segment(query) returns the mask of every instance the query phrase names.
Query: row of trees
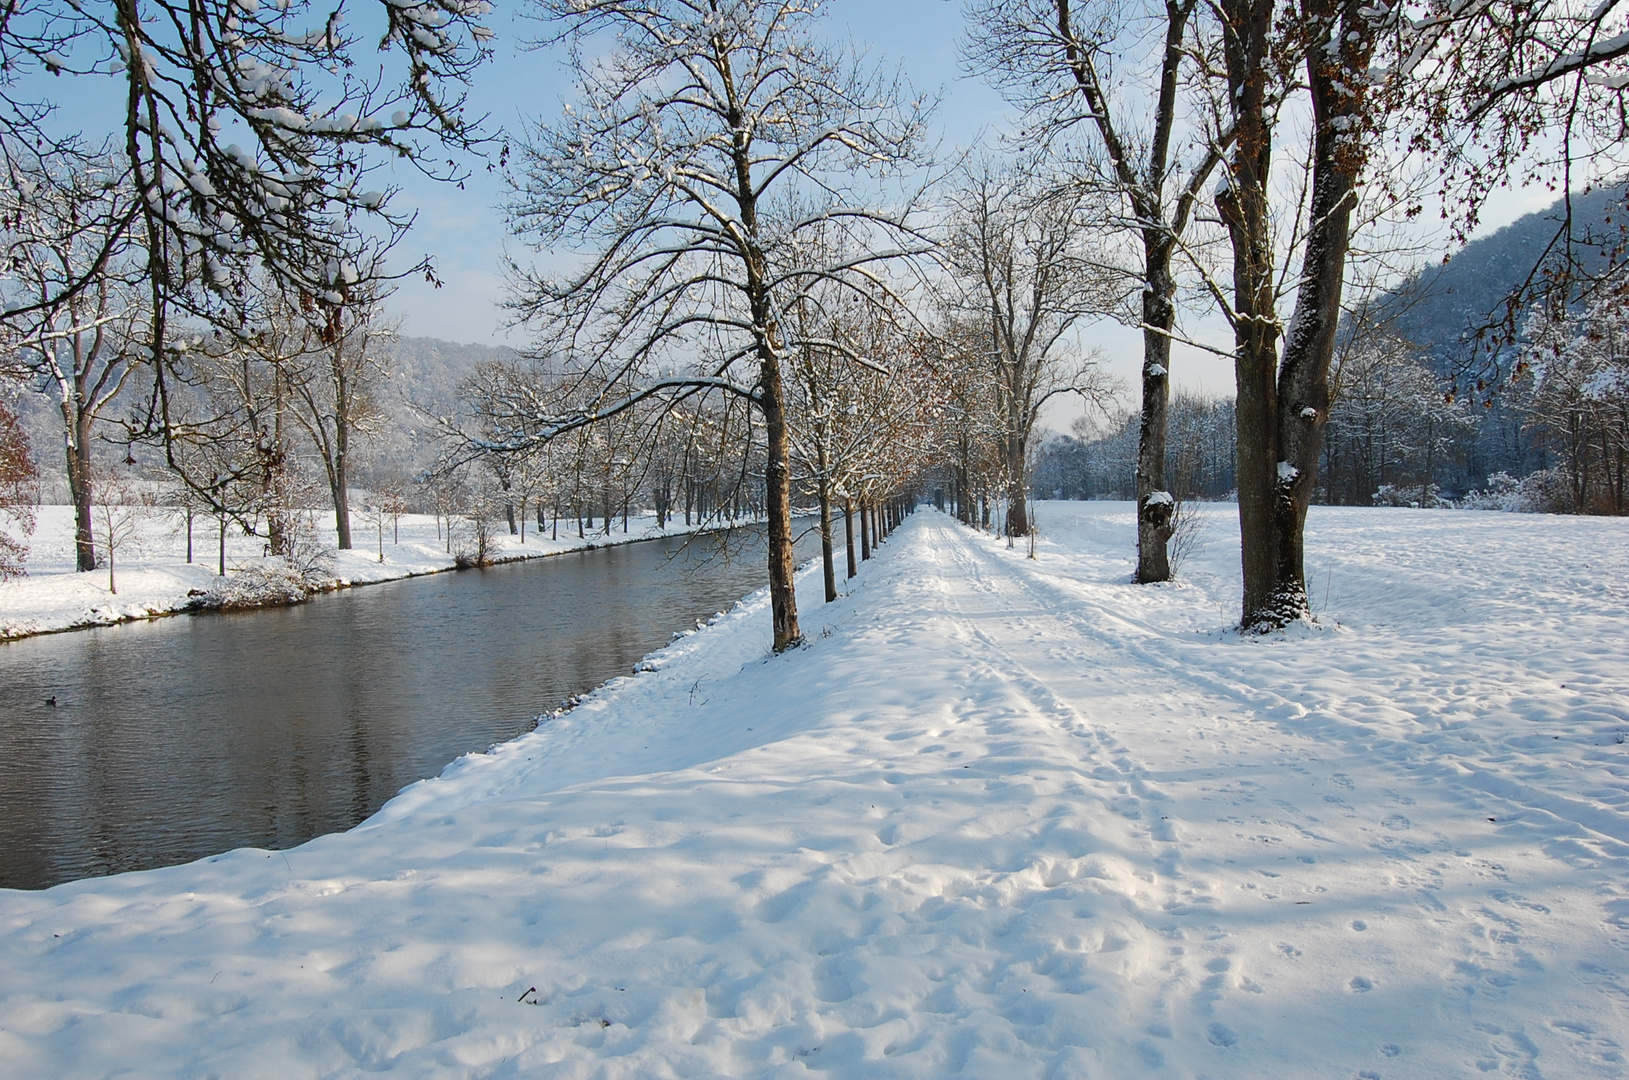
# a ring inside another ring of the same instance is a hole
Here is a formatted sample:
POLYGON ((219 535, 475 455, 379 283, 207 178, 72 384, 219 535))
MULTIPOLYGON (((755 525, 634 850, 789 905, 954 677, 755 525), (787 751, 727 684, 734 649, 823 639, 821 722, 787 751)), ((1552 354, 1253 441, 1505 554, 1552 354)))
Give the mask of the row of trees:
POLYGON ((314 402, 352 393, 334 373, 289 359, 338 351, 389 284, 385 257, 411 219, 392 207, 392 190, 367 182, 383 155, 451 179, 463 168, 444 152, 478 146, 481 134, 463 112, 461 86, 486 52, 485 0, 389 0, 349 15, 312 3, 197 3, 166 0, 42 0, 13 6, 0 15, 4 84, 0 96, 0 229, 0 374, 52 395, 60 412, 66 477, 76 512, 77 564, 86 571, 98 562, 93 523, 94 449, 97 427, 116 421, 129 445, 152 444, 199 504, 247 522, 253 515, 249 493, 285 486, 286 424, 306 426, 329 477, 343 537, 348 428, 342 404, 314 402), (52 99, 65 75, 86 91, 72 110, 52 99), (362 41, 377 42, 379 61, 358 65, 354 54, 362 41), (258 383, 270 380, 272 407, 264 411, 258 383))
MULTIPOLYGON (((1610 1, 1582 20, 1564 3, 1392 6, 1310 0, 1280 11, 1270 0, 1175 1, 1150 10, 1067 0, 1008 0, 974 6, 967 57, 1022 109, 1041 157, 1024 168, 1037 188, 974 169, 949 210, 943 254, 951 287, 916 299, 914 319, 930 328, 946 368, 992 361, 999 454, 1010 484, 1008 530, 1022 532, 1025 414, 1050 391, 1038 360, 1083 316, 1117 310, 1145 334, 1136 478, 1140 582, 1166 578, 1174 502, 1166 477, 1171 353, 1184 274, 1233 327, 1236 380, 1234 462, 1244 543, 1244 625, 1273 627, 1307 613, 1302 537, 1331 418, 1331 380, 1353 231, 1390 209, 1408 215, 1418 196, 1383 159, 1393 141, 1434 156, 1469 224, 1481 196, 1524 152, 1523 134, 1561 123, 1568 162, 1577 138, 1608 154, 1617 136, 1582 119, 1579 103, 1615 100, 1624 82, 1589 76, 1629 54, 1629 40, 1604 32, 1623 16, 1610 1), (1078 228, 1083 200, 1106 226, 1103 243, 1083 252, 1069 232, 1047 235, 1053 219, 1078 228), (1288 158, 1299 165, 1300 186, 1273 184, 1288 158), (1310 134, 1299 146, 1291 121, 1304 119, 1310 134)), ((571 356, 588 379, 580 397, 488 442, 496 450, 553 439, 649 400, 713 391, 745 399, 764 417, 776 649, 798 639, 790 576, 790 448, 784 367, 805 349, 827 346, 860 365, 868 358, 840 336, 826 339, 796 314, 817 290, 835 290, 884 311, 913 299, 882 276, 930 246, 910 215, 921 189, 879 199, 878 185, 920 163, 921 99, 808 33, 809 7, 782 1, 544 0, 538 7, 576 64, 578 97, 562 122, 540 126, 525 148, 512 218, 518 232, 541 247, 575 246, 587 268, 560 281, 517 270, 516 310, 547 350, 571 356)), ((944 412, 957 417, 957 378, 947 379, 944 412)), ((959 472, 973 464, 973 441, 962 439, 959 472)))
MULTIPOLYGON (((1435 506, 1450 497, 1469 497, 1480 506, 1487 495, 1474 493, 1492 472, 1478 463, 1490 435, 1511 425, 1534 457, 1517 476, 1536 474, 1528 496, 1516 501, 1522 508, 1555 512, 1623 514, 1629 427, 1629 354, 1623 294, 1608 284, 1573 309, 1538 309, 1529 317, 1517 375, 1486 408, 1451 392, 1451 382, 1437 375, 1409 342, 1378 332, 1355 338, 1339 353, 1332 373, 1330 418, 1325 432, 1316 501, 1346 505, 1389 503, 1435 506)), ((1107 423, 1086 419, 1076 425, 1076 438, 1050 441, 1037 464, 1033 487, 1044 498, 1130 498, 1140 417, 1124 412, 1107 423)), ((1170 405, 1170 440, 1165 468, 1177 498, 1228 498, 1235 492, 1232 400, 1179 392, 1170 405)))
MULTIPOLYGON (((577 82, 565 116, 533 127, 517 148, 509 220, 525 241, 571 261, 559 276, 513 264, 512 314, 534 334, 540 368, 494 379, 462 431, 464 450, 512 497, 534 459, 577 441, 576 468, 610 470, 624 489, 660 455, 631 452, 711 425, 738 445, 742 473, 760 477, 777 650, 799 640, 791 561, 793 493, 804 482, 827 511, 841 501, 880 502, 932 460, 949 467, 959 509, 1000 493, 1008 535, 1027 533, 1024 479, 1036 413, 1050 396, 1071 391, 1100 402, 1109 390, 1073 342, 1082 320, 1112 314, 1143 332, 1135 478, 1140 582, 1170 576, 1170 343, 1185 340, 1184 315, 1208 304, 1231 324, 1236 378, 1233 464, 1244 542, 1244 626, 1274 627, 1306 613, 1301 529, 1328 448, 1335 360, 1353 230, 1420 205, 1393 150, 1430 154, 1467 228, 1483 193, 1531 153, 1532 133, 1559 130, 1559 171, 1585 151, 1611 158, 1619 133, 1605 118, 1627 86, 1618 0, 1581 13, 1559 0, 1401 6, 1334 0, 1176 0, 1150 8, 1074 0, 1009 0, 973 5, 966 57, 1023 111, 1028 154, 1016 163, 970 163, 945 198, 929 183, 925 98, 812 30, 818 7, 799 0, 536 0, 546 43, 564 47, 577 82)), ((64 192, 106 161, 105 201, 86 200, 108 241, 28 295, 10 278, 5 330, 23 342, 52 316, 57 340, 96 338, 101 282, 138 287, 144 302, 118 306, 123 370, 142 368, 145 405, 127 420, 209 507, 224 509, 229 491, 276 491, 281 426, 302 392, 281 376, 289 347, 269 328, 291 315, 307 352, 338 351, 382 289, 383 255, 406 222, 364 184, 371 149, 434 167, 428 150, 477 138, 457 110, 456 85, 484 51, 481 2, 383 3, 381 39, 407 62, 400 90, 353 74, 340 22, 300 29, 305 5, 133 9, 48 1, 0 22, 0 41, 23 67, 123 80, 120 155, 45 133, 49 113, 16 96, 4 99, 5 163, 24 183, 20 214, 46 204, 29 184, 64 192)), ((308 424, 343 519, 346 434, 308 424)))
POLYGON ((348 495, 354 443, 381 419, 376 394, 383 372, 378 301, 360 294, 343 304, 291 298, 263 276, 248 283, 238 322, 226 330, 199 320, 173 324, 162 356, 155 359, 145 337, 153 316, 143 254, 114 223, 122 167, 112 155, 87 175, 31 174, 14 167, 9 188, 1 195, 10 271, 6 293, 12 305, 34 305, 31 317, 13 317, 0 380, 45 395, 57 415, 63 471, 74 512, 77 569, 96 570, 99 560, 94 517, 97 481, 114 449, 132 465, 154 444, 194 508, 242 523, 262 522, 274 554, 292 554, 289 514, 303 504, 310 466, 316 466, 326 483, 341 549, 352 547, 348 495))
POLYGON ((1626 85, 1619 69, 1629 46, 1620 5, 1612 0, 1585 11, 1564 3, 1395 5, 1308 0, 1285 7, 1268 0, 1224 0, 1143 7, 1056 0, 1004 0, 977 8, 969 58, 1024 109, 1036 137, 1121 206, 1128 246, 1135 242, 1145 356, 1138 464, 1139 580, 1159 579, 1172 499, 1163 484, 1169 365, 1180 266, 1234 327, 1236 463, 1243 544, 1244 625, 1273 626, 1304 615, 1307 604, 1301 539, 1330 417, 1330 384, 1353 232, 1388 209, 1418 213, 1419 199, 1390 151, 1399 146, 1439 163, 1440 196, 1468 229, 1484 194, 1532 151, 1534 132, 1555 131, 1560 152, 1549 164, 1563 183, 1579 154, 1613 155, 1622 135, 1611 120, 1626 85), (1192 254, 1207 240, 1193 230, 1208 201, 1225 238, 1231 274, 1192 254), (1292 162, 1302 175, 1299 184, 1274 184, 1292 162))

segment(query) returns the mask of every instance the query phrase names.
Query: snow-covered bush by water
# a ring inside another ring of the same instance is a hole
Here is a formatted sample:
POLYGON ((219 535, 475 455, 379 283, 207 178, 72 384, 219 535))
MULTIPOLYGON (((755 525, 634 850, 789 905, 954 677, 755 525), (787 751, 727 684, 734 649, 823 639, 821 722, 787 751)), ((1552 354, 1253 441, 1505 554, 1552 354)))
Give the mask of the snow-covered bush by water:
POLYGON ((301 570, 280 558, 269 557, 247 566, 223 579, 213 588, 198 595, 194 605, 200 608, 230 610, 299 603, 325 586, 330 576, 319 569, 301 570))

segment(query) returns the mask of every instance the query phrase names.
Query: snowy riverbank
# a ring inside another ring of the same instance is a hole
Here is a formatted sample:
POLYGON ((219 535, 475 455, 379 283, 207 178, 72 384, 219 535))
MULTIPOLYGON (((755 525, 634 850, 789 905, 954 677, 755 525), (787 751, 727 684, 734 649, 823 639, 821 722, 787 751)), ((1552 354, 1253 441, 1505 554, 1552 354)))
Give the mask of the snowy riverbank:
MULTIPOLYGON (((86 574, 75 573, 72 507, 53 505, 40 508, 24 578, 0 583, 0 640, 162 616, 209 606, 212 596, 268 566, 263 537, 247 536, 233 526, 226 531, 228 577, 219 577, 218 534, 211 519, 198 518, 193 527, 193 561, 188 562, 184 519, 161 509, 142 511, 132 538, 116 551, 113 594, 106 569, 86 574)), ((336 552, 314 583, 319 592, 453 570, 459 543, 448 544, 434 517, 403 514, 397 523, 385 518, 382 532, 361 513, 353 521, 355 549, 336 552)), ((578 539, 574 522, 557 540, 528 528, 524 540, 501 527, 492 539, 494 561, 512 561, 692 532, 680 519, 658 528, 654 515, 631 516, 625 533, 620 518, 613 518, 611 531, 593 530, 578 539)), ((333 526, 319 521, 327 545, 334 542, 333 526)))
POLYGON ((1629 995, 1629 522, 1465 512, 1313 509, 1307 538, 1323 628, 1247 640, 1225 630, 1237 613, 1237 534, 1231 506, 1208 509, 1210 539, 1180 586, 1132 587, 1129 504, 1042 504, 1039 560, 926 512, 911 518, 836 604, 820 605, 818 575, 801 579, 805 648, 772 658, 762 593, 537 731, 410 787, 360 828, 280 853, 242 850, 187 866, 0 896, 0 1059, 8 1076, 455 1077, 1276 1077, 1623 1076, 1629 995))

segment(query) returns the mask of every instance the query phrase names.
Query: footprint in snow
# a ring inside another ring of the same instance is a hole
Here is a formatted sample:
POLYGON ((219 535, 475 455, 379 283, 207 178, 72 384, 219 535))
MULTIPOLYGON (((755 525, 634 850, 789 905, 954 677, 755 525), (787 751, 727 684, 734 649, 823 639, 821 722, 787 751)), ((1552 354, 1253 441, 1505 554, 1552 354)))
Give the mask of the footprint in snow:
POLYGON ((1364 993, 1374 989, 1374 983, 1369 979, 1363 976, 1355 976, 1350 981, 1349 985, 1352 991, 1358 993, 1364 993))
POLYGON ((1382 824, 1386 829, 1394 831, 1401 831, 1411 829, 1411 822, 1406 816, 1399 814, 1394 814, 1383 819, 1382 824))
POLYGON ((1238 1035, 1226 1025, 1219 1022, 1213 1022, 1206 1027, 1206 1039, 1212 1044, 1219 1047, 1232 1047, 1238 1042, 1238 1035))

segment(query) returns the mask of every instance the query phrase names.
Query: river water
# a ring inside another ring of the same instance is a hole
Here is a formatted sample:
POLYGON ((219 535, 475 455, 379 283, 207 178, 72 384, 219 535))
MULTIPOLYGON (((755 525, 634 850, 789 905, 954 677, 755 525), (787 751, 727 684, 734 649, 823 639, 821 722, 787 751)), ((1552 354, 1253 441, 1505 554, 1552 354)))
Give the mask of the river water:
MULTIPOLYGON (((620 674, 682 630, 762 585, 765 576, 762 534, 738 529, 727 542, 716 536, 646 542, 348 590, 288 608, 174 618, 30 638, 0 648, 0 887, 34 889, 81 878, 180 863, 241 846, 281 849, 358 824, 407 784, 439 773, 449 760, 528 731, 539 714, 620 674)), ((800 560, 816 555, 819 542, 806 536, 797 549, 800 560)))

